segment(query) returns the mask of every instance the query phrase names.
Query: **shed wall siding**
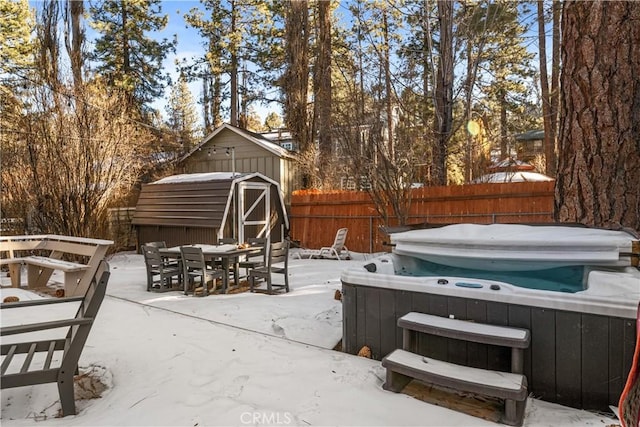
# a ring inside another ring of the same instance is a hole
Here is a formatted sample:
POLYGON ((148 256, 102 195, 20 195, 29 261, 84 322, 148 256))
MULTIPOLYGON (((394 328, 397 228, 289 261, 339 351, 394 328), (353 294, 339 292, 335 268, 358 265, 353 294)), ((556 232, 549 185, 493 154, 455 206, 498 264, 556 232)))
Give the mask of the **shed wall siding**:
MULTIPOLYGON (((544 400, 582 409, 608 410, 609 405, 617 405, 627 375, 630 370, 634 350, 636 329, 634 320, 470 299, 362 286, 343 282, 343 350, 354 355, 365 345, 371 348, 373 358, 379 360, 395 349, 402 347, 402 330, 397 327, 397 319, 411 311, 415 311, 447 317, 451 314, 460 319, 492 324, 526 328, 530 330, 532 341, 524 356, 524 371, 529 383, 529 392, 544 400)), ((510 369, 510 349, 472 343, 428 335, 419 335, 418 350, 422 355, 480 368, 506 371, 510 369)))
POLYGON ((217 236, 218 228, 206 228, 159 226, 137 226, 137 232, 138 242, 141 245, 147 242, 160 241, 164 241, 168 247, 178 246, 186 244, 190 244, 195 242, 209 244, 213 244, 217 243, 217 236))
MULTIPOLYGON (((247 183, 259 184, 260 188, 270 188, 271 230, 274 241, 279 241, 285 227, 287 212, 282 210, 283 201, 274 184, 259 175, 236 177, 240 184, 232 188, 233 179, 221 179, 209 181, 188 181, 160 184, 150 184, 143 186, 132 223, 136 226, 139 244, 154 241, 164 241, 171 246, 194 243, 216 243, 227 206, 230 203, 228 214, 222 236, 227 237, 238 237, 238 213, 236 209, 238 191, 247 183)), ((263 191, 248 190, 244 195, 247 206, 251 206, 263 191)), ((259 203, 249 220, 258 221, 266 216, 266 210, 259 203)), ((257 236, 258 227, 245 228, 244 238, 257 236)))
POLYGON ((186 159, 182 165, 182 172, 187 173, 229 172, 234 170, 232 155, 226 156, 226 147, 234 147, 235 167, 235 171, 239 173, 251 173, 258 172, 278 182, 281 188, 286 206, 290 206, 291 198, 291 192, 300 188, 301 184, 300 176, 297 172, 297 164, 295 160, 286 157, 282 158, 248 140, 228 129, 224 129, 216 135, 214 139, 208 142, 186 159))

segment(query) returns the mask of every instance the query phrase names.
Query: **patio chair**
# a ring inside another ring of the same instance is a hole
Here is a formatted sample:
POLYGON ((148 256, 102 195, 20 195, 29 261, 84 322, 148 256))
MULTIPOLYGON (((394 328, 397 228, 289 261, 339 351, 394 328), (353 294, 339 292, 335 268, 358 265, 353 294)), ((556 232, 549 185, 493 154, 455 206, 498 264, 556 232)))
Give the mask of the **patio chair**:
POLYGON ((162 292, 177 290, 177 286, 180 282, 182 274, 181 264, 176 260, 171 261, 163 258, 159 252, 160 246, 146 244, 141 247, 145 261, 147 276, 147 291, 162 292), (176 286, 174 287, 173 279, 176 278, 176 286))
POLYGON ((221 269, 216 269, 209 266, 205 261, 202 249, 198 247, 186 246, 181 246, 181 259, 183 267, 183 272, 184 292, 186 296, 191 288, 194 296, 198 296, 198 288, 195 284, 199 283, 202 288, 202 291, 199 296, 204 296, 208 295, 208 282, 213 280, 213 289, 215 289, 215 279, 223 280, 224 271, 221 269))
POLYGON ((281 242, 272 243, 269 247, 267 258, 267 265, 249 270, 248 278, 250 286, 250 291, 254 292, 257 280, 265 280, 267 287, 267 293, 273 294, 273 288, 284 289, 285 293, 290 291, 288 277, 289 240, 285 240, 281 242), (284 277, 284 284, 279 284, 273 283, 272 278, 272 274, 282 274, 284 277))
POLYGON ((345 245, 348 229, 346 228, 340 228, 337 232, 334 241, 332 245, 327 247, 322 247, 318 250, 308 249, 303 249, 296 254, 298 258, 326 258, 342 260, 343 259, 350 259, 350 254, 348 249, 345 245))
POLYGON ((254 251, 246 256, 246 259, 239 262, 239 268, 244 268, 247 275, 248 275, 250 269, 262 267, 266 264, 266 256, 267 252, 266 249, 268 242, 267 238, 252 237, 254 238, 248 238, 247 242, 254 251))
MULTIPOLYGON (((234 282, 237 275, 238 277, 238 272, 239 268, 237 268, 237 258, 235 258, 230 260, 229 265, 229 273, 233 273, 234 282)), ((237 239, 230 237, 224 237, 219 239, 218 240, 218 245, 226 245, 228 244, 237 245, 238 243, 237 239)), ((221 259, 217 259, 213 261, 213 265, 217 268, 222 268, 223 263, 221 259)))

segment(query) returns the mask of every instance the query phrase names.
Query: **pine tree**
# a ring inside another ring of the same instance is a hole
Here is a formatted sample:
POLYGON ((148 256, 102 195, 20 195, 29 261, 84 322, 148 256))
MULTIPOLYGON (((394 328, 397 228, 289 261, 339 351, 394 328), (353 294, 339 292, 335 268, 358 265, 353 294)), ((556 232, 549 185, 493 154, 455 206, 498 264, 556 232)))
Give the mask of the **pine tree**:
POLYGON ((275 130, 280 128, 283 126, 283 122, 281 117, 278 113, 274 112, 270 112, 266 117, 264 121, 264 127, 268 129, 269 130, 275 130))
POLYGON ((330 0, 319 0, 316 6, 317 12, 316 27, 317 35, 316 52, 317 52, 313 78, 314 88, 314 115, 315 121, 314 126, 317 130, 319 145, 319 151, 318 168, 321 182, 326 181, 326 176, 333 151, 331 109, 332 105, 331 68, 331 9, 330 0))
POLYGON ((97 63, 97 71, 106 77, 113 85, 122 89, 128 94, 133 103, 141 107, 149 103, 163 94, 164 84, 170 81, 168 75, 163 73, 163 61, 170 52, 175 51, 176 40, 165 39, 158 41, 151 37, 149 33, 163 30, 168 22, 168 15, 162 15, 160 0, 105 0, 100 4, 93 4, 90 9, 92 16, 91 26, 102 35, 95 41, 95 49, 90 58, 97 63))
MULTIPOLYGON (((250 104, 258 98, 267 96, 257 87, 270 79, 260 75, 273 73, 273 69, 269 64, 280 62, 282 48, 281 40, 274 41, 277 36, 272 18, 273 10, 278 8, 277 2, 265 2, 261 0, 202 0, 203 8, 194 8, 185 15, 186 22, 198 31, 204 40, 205 56, 184 67, 190 79, 203 79, 203 97, 202 101, 205 113, 205 126, 209 131, 221 124, 223 114, 228 114, 228 120, 230 124, 243 127, 250 112, 250 104)), ((273 86, 272 79, 266 86, 273 86)))
POLYGON ((511 2, 501 2, 496 12, 496 16, 492 24, 491 37, 488 41, 486 67, 488 71, 488 75, 481 84, 484 85, 483 91, 499 108, 500 151, 503 158, 510 156, 509 141, 510 135, 514 133, 509 116, 513 113, 517 113, 527 105, 530 88, 525 82, 531 81, 535 73, 532 64, 533 54, 527 51, 522 42, 527 29, 518 22, 518 4, 511 2))
POLYGON ((34 14, 30 7, 27 0, 0 0, 0 73, 13 73, 18 71, 27 69, 33 66, 34 45, 31 33, 35 26, 34 14))
POLYGON ((626 227, 640 231, 640 144, 640 79, 640 2, 567 1, 564 6, 562 21, 562 79, 563 96, 560 114, 558 173, 556 180, 555 214, 558 221, 575 222, 597 227, 614 228, 626 227))
POLYGON ((167 125, 176 135, 183 152, 187 152, 196 142, 199 134, 198 125, 198 117, 193 97, 187 83, 185 75, 181 74, 177 83, 172 86, 171 91, 166 109, 168 117, 167 121, 167 125))

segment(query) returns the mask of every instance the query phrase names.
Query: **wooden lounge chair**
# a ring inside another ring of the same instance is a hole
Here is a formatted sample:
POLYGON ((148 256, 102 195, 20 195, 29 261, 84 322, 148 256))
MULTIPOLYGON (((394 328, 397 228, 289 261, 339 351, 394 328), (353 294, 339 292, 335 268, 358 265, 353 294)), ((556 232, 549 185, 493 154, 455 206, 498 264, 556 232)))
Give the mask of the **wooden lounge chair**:
POLYGON ((0 334, 5 342, 7 336, 67 327, 68 331, 64 338, 18 341, 1 345, 1 389, 56 382, 58 386, 63 416, 76 414, 74 392, 74 376, 78 371, 78 361, 99 308, 104 298, 109 277, 108 264, 103 260, 83 297, 57 298, 0 304, 1 309, 42 306, 45 311, 47 306, 52 304, 80 302, 75 318, 4 327, 0 328, 0 334), (55 360, 60 360, 59 365, 55 360))
POLYGON ((290 291, 288 280, 288 263, 289 241, 287 240, 281 242, 273 243, 269 246, 266 265, 249 270, 248 277, 251 292, 255 291, 256 282, 262 280, 266 281, 267 289, 267 293, 272 294, 274 288, 278 288, 282 289, 286 292, 290 291), (272 274, 282 274, 284 277, 284 284, 275 284, 272 280, 272 274), (276 265, 282 263, 282 266, 276 265))
POLYGON ((330 246, 322 247, 318 250, 308 249, 303 249, 296 254, 298 258, 326 258, 342 260, 343 259, 350 259, 350 253, 348 249, 345 245, 348 229, 346 228, 342 228, 337 231, 333 244, 330 246))

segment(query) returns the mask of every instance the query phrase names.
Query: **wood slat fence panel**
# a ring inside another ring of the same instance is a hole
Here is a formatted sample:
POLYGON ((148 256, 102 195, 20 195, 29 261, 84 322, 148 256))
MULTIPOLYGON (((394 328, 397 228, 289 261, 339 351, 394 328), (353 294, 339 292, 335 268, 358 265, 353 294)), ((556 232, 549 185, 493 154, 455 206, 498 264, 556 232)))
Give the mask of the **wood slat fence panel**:
MULTIPOLYGON (((436 224, 467 223, 487 224, 492 223, 553 223, 554 181, 549 182, 535 182, 488 184, 479 184, 455 186, 427 187, 412 190, 412 197, 409 224, 428 223, 436 224)), ((389 225, 383 223, 368 193, 352 191, 321 192, 317 191, 299 191, 293 193, 290 210, 291 237, 307 248, 317 248, 331 245, 338 229, 344 227, 349 229, 346 245, 352 251, 368 253, 388 251, 387 236, 380 230, 380 226, 398 226, 394 217, 389 225)), ((390 206, 387 211, 392 214, 390 206)))

